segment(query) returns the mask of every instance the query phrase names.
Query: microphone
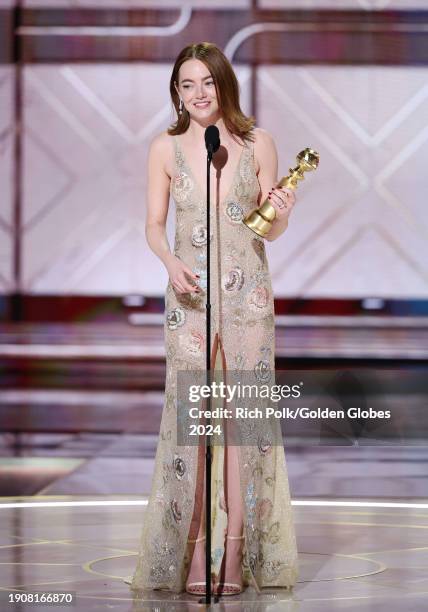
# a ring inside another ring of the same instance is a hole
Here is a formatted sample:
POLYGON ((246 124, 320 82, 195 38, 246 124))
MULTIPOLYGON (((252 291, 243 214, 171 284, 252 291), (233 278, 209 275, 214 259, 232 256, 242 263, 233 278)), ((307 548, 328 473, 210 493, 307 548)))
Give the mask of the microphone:
POLYGON ((213 153, 219 149, 220 145, 220 137, 218 128, 214 125, 211 125, 206 128, 205 133, 205 143, 209 158, 211 161, 213 153))

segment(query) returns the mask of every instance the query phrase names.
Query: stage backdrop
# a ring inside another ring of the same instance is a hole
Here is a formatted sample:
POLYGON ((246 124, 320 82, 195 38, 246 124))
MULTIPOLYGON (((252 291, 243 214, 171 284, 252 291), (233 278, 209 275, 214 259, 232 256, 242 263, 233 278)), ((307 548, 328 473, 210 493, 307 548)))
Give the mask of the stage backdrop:
MULTIPOLYGON (((273 133, 279 154, 279 176, 288 172, 300 150, 309 145, 321 153, 319 170, 307 177, 297 192, 297 203, 284 236, 267 246, 276 297, 341 297, 428 298, 428 213, 426 208, 428 140, 428 66, 403 65, 271 64, 265 61, 252 66, 235 61, 236 41, 251 38, 251 31, 236 31, 224 47, 238 73, 244 112, 256 111, 258 125, 273 133)), ((163 295, 167 280, 166 271, 145 243, 144 230, 146 206, 146 170, 148 146, 154 135, 167 128, 174 117, 168 91, 171 63, 142 61, 129 63, 24 63, 22 70, 22 172, 21 179, 22 223, 20 235, 21 268, 19 290, 34 294, 84 294, 117 295, 133 293, 163 295)), ((14 164, 14 88, 16 72, 12 64, 0 65, 0 289, 5 294, 17 289, 13 273, 13 221, 15 201, 14 164)), ((257 5, 264 8, 426 9, 426 0, 301 2, 262 0, 257 5)), ((154 2, 80 2, 81 7, 154 7, 154 2)), ((25 2, 26 7, 76 7, 76 2, 25 2)), ((191 2, 194 7, 218 8, 223 16, 231 2, 191 2)), ((174 205, 171 201, 168 224, 169 240, 173 246, 174 205)), ((156 10, 183 6, 183 2, 156 2, 156 10)), ((233 2, 234 8, 250 6, 251 2, 233 2)), ((176 10, 170 20, 178 19, 176 10)))

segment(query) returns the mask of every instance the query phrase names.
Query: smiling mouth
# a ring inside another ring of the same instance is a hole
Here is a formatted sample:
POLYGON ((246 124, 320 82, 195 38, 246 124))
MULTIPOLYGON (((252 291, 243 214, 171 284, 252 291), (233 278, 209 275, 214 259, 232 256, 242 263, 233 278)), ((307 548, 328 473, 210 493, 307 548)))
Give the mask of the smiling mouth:
POLYGON ((211 103, 208 101, 204 102, 196 103, 193 104, 197 107, 204 107, 209 105, 211 103))

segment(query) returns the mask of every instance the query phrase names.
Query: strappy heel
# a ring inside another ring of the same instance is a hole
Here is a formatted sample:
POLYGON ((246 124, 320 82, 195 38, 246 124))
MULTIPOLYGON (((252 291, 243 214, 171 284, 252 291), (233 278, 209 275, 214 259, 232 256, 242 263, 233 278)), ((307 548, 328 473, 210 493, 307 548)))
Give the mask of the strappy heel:
MULTIPOLYGON (((206 595, 206 581, 201 582, 193 582, 186 584, 186 592, 190 594, 197 595, 206 595)), ((206 540, 206 536, 202 536, 202 537, 194 539, 188 539, 187 542, 189 544, 201 542, 206 540)))
MULTIPOLYGON (((237 595, 243 592, 243 584, 227 582, 219 582, 214 585, 214 590, 213 590, 215 594, 229 596, 233 595, 237 595), (232 590, 225 590, 223 589, 228 588, 232 590)), ((226 535, 226 539, 233 540, 245 540, 245 535, 238 536, 234 536, 226 535)), ((242 550, 239 557, 242 558, 242 550)))

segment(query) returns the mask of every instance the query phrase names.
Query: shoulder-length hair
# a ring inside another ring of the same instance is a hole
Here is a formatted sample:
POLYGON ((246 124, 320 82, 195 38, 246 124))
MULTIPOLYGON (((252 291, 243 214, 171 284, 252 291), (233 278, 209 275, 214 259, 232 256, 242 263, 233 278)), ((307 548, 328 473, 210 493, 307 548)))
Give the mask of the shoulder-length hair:
POLYGON ((170 80, 170 93, 177 115, 177 121, 168 128, 168 135, 180 135, 189 128, 190 118, 188 111, 183 107, 182 114, 179 114, 179 96, 173 83, 178 83, 178 75, 180 68, 184 62, 190 59, 197 59, 205 64, 214 80, 217 98, 221 115, 228 131, 244 140, 254 141, 254 136, 252 132, 255 122, 255 118, 246 116, 240 108, 239 95, 239 85, 233 69, 229 61, 223 53, 214 43, 204 42, 187 45, 179 54, 174 65, 170 80))

